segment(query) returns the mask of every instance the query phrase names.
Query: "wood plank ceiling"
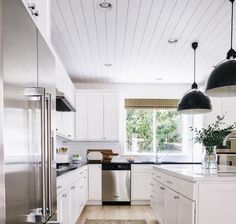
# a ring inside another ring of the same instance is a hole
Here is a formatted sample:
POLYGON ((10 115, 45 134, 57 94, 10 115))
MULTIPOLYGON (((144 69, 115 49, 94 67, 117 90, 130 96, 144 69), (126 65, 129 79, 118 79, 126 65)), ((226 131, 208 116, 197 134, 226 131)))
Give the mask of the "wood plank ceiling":
POLYGON ((197 81, 203 83, 209 75, 215 65, 224 59, 230 44, 230 5, 229 0, 108 0, 112 5, 111 11, 104 11, 97 5, 102 1, 96 0, 52 0, 52 42, 68 73, 75 82, 134 83, 192 83, 193 75, 193 51, 190 44, 194 41, 199 41, 199 46, 197 50, 197 81), (168 39, 178 39, 177 44, 169 44, 168 39), (111 66, 105 66, 105 64, 111 64, 111 66))

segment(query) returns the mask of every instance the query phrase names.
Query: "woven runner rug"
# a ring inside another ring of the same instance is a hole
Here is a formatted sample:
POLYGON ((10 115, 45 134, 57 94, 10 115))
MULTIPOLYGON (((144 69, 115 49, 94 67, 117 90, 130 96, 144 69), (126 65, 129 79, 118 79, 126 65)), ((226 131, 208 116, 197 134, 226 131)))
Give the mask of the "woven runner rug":
POLYGON ((146 224, 146 221, 144 220, 101 220, 87 219, 84 224, 146 224))

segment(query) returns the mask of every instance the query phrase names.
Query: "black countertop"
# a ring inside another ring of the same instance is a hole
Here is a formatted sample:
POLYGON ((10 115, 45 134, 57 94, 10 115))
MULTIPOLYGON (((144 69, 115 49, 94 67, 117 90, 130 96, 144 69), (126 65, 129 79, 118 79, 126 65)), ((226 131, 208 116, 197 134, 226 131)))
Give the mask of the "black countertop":
MULTIPOLYGON (((189 165, 198 164, 202 164, 199 162, 184 162, 166 161, 159 162, 151 161, 136 161, 132 162, 124 161, 111 161, 113 162, 109 162, 111 163, 115 163, 134 164, 142 164, 159 165, 169 165, 184 164, 189 165)), ((80 164, 70 164, 67 168, 61 169, 57 169, 57 177, 58 177, 67 173, 71 171, 79 168, 85 165, 90 164, 109 164, 109 163, 97 162, 87 162, 80 164)))

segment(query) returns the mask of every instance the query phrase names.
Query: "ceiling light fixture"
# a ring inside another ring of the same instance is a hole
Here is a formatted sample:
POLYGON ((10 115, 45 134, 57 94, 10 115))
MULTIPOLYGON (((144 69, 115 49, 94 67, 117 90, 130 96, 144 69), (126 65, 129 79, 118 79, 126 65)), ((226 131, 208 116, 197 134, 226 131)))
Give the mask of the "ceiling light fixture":
POLYGON ((176 44, 178 41, 178 39, 169 39, 168 42, 170 44, 176 44))
POLYGON ((105 63, 104 65, 107 67, 111 67, 113 65, 110 63, 105 63))
POLYGON ((199 114, 206 113, 210 112, 212 108, 210 98, 204 94, 204 93, 199 90, 198 91, 198 86, 195 80, 196 76, 196 48, 198 47, 198 43, 197 42, 193 42, 192 45, 192 47, 194 51, 194 81, 192 85, 192 88, 188 91, 187 91, 179 102, 177 111, 182 114, 199 114))
POLYGON ((226 60, 225 60, 217 65, 210 75, 207 82, 206 89, 205 91, 207 95, 215 97, 229 97, 236 96, 236 59, 235 61, 236 55, 236 51, 232 48, 233 42, 233 6, 234 0, 228 0, 232 3, 231 16, 231 47, 227 54, 226 60))
POLYGON ((98 3, 98 7, 102 10, 104 11, 108 11, 112 9, 112 4, 111 3, 106 1, 101 1, 103 2, 98 3))

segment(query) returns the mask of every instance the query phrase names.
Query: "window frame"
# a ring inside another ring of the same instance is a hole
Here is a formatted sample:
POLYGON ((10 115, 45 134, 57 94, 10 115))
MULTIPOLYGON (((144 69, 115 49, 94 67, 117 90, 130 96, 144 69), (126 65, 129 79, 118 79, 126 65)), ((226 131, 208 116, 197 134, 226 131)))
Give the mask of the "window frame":
MULTIPOLYGON (((135 153, 127 151, 127 143, 126 139, 127 135, 126 126, 127 112, 126 112, 128 108, 124 108, 124 116, 122 124, 124 133, 123 138, 123 150, 122 155, 127 156, 156 156, 158 153, 158 156, 189 156, 192 151, 193 147, 193 143, 192 140, 190 142, 190 138, 192 139, 192 135, 188 129, 190 128, 188 127, 194 126, 194 116, 185 115, 181 115, 185 121, 186 122, 182 124, 186 127, 183 127, 182 131, 183 143, 183 148, 180 153, 169 153, 168 149, 165 152, 161 151, 156 152, 155 150, 156 142, 155 133, 156 129, 155 120, 156 122, 156 117, 154 111, 156 111, 159 109, 152 109, 153 111, 153 148, 152 152, 148 153, 149 152, 141 153, 135 153), (185 132, 186 130, 188 134, 186 137, 185 132)), ((164 109, 162 110, 172 110, 170 109, 162 108, 164 109)))

